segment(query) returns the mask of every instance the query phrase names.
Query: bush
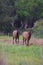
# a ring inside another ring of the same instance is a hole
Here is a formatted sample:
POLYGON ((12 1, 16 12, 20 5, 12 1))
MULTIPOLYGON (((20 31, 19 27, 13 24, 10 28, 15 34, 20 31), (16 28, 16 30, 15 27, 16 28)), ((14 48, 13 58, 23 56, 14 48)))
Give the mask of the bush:
POLYGON ((34 25, 33 29, 33 33, 35 37, 39 37, 43 38, 43 19, 38 20, 40 21, 36 21, 36 23, 34 25))

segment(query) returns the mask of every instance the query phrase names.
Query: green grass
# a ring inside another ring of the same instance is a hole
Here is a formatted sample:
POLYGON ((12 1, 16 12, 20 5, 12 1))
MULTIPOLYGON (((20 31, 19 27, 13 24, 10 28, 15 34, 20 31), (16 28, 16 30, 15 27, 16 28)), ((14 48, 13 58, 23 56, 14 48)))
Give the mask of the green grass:
POLYGON ((11 40, 12 36, 10 36, 4 35, 6 36, 2 35, 4 36, 0 36, 0 39, 9 39, 10 38, 11 40))
POLYGON ((0 43, 0 58, 1 56, 4 56, 4 59, 6 64, 5 65, 8 64, 8 65, 43 65, 43 58, 42 57, 43 57, 43 48, 39 47, 39 46, 32 45, 32 46, 25 46, 25 45, 24 46, 18 46, 18 45, 3 44, 3 43, 0 43), (4 56, 5 55, 5 56, 4 56))
MULTIPOLYGON (((7 35, 3 36, 0 36, 0 39, 12 39, 12 36, 8 36, 7 35)), ((19 39, 22 40, 22 35, 20 35, 19 39)))

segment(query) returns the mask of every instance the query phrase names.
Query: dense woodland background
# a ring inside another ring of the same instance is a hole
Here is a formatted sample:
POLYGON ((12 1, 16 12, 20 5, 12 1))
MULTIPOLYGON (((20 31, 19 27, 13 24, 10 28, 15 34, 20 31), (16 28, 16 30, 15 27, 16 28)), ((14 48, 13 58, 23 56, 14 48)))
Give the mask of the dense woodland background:
MULTIPOLYGON (((20 28, 18 29, 22 28, 20 29, 25 29, 26 26, 27 28, 30 27, 32 28, 33 27, 35 22, 38 20, 43 19, 43 0, 0 0, 0 32, 2 33, 3 32, 7 34, 10 33, 15 29, 20 28)), ((39 24, 39 26, 40 26, 40 25, 39 24)))

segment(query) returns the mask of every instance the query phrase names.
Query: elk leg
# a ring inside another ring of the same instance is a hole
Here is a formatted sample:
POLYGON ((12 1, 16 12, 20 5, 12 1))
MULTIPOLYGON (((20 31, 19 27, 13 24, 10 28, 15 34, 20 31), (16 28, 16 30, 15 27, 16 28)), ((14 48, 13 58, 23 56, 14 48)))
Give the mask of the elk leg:
POLYGON ((13 45, 14 43, 14 36, 13 38, 13 45))
POLYGON ((28 38, 27 42, 27 46, 29 46, 29 41, 31 37, 31 34, 28 38))
POLYGON ((17 44, 17 39, 15 39, 15 43, 17 44))
POLYGON ((18 38, 18 44, 19 42, 19 36, 18 38))
POLYGON ((29 38, 27 41, 27 46, 29 46, 29 38))
POLYGON ((26 38, 25 40, 25 45, 26 43, 26 38))

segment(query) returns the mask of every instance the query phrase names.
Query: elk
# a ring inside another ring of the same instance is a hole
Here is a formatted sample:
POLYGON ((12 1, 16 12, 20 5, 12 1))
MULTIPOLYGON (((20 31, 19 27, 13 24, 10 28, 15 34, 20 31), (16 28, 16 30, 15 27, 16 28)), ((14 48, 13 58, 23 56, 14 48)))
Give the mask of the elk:
POLYGON ((15 38, 15 42, 18 43, 19 43, 19 30, 14 30, 13 33, 13 43, 14 45, 14 40, 15 38))
POLYGON ((29 41, 31 37, 31 29, 27 29, 29 30, 23 32, 22 34, 23 40, 23 45, 25 43, 26 44, 27 42, 27 47, 29 45, 29 41))

